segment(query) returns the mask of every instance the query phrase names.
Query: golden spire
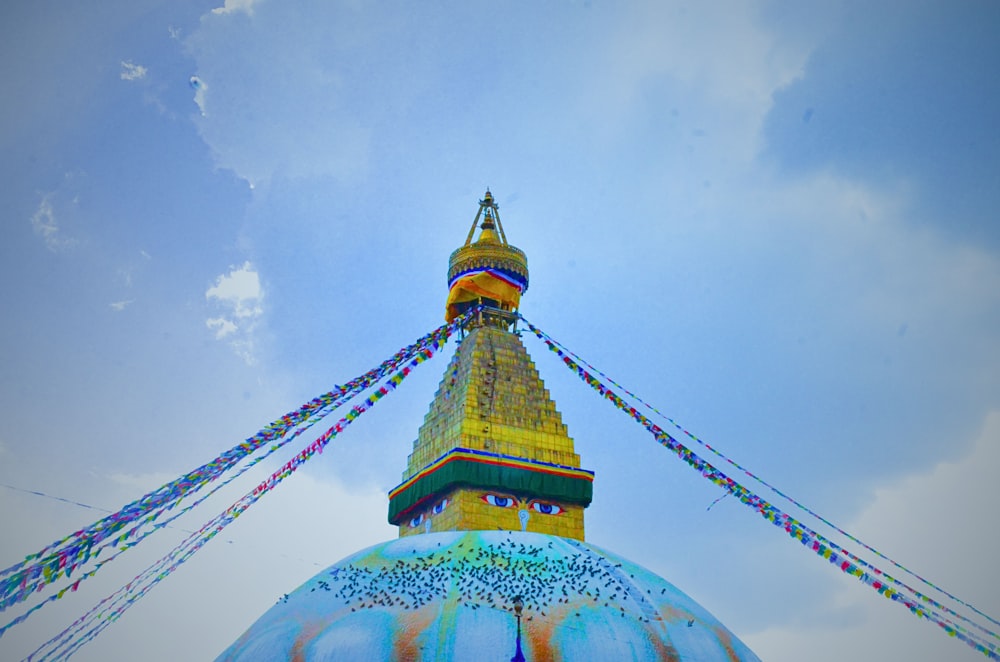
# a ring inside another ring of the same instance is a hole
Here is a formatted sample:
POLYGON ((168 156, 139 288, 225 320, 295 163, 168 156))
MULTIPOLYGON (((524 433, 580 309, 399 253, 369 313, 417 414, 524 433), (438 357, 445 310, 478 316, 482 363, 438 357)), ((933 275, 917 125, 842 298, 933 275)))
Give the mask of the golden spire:
POLYGON ((400 486, 390 491, 389 522, 398 526, 401 536, 447 530, 524 530, 584 539, 584 510, 591 501, 593 473, 583 469, 564 424, 518 334, 511 332, 520 295, 527 287, 527 262, 523 252, 507 243, 492 195, 488 190, 464 245, 450 256, 448 314, 449 320, 479 304, 487 306, 467 327, 421 427, 400 486), (477 226, 480 230, 478 240, 471 242, 477 226))

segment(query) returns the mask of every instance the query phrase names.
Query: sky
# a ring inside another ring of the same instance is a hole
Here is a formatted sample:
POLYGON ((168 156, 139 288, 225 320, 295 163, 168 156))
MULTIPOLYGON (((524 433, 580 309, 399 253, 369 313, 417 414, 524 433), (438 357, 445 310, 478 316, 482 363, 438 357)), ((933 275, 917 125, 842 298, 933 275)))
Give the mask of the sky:
MULTIPOLYGON (((252 0, 138 0, 85 3, 13 0, 0 8, 0 69, 7 102, 0 106, 0 366, 0 567, 10 564, 216 456, 289 410, 374 366, 443 321, 448 255, 464 241, 487 186, 496 198, 507 238, 528 255, 531 283, 520 308, 526 318, 739 464, 923 577, 1000 619, 996 475, 1000 453, 1000 116, 1000 5, 991 0, 876 2, 634 2, 382 3, 252 0)), ((768 662, 858 659, 969 660, 983 657, 843 574, 729 497, 685 466, 618 411, 603 405, 534 338, 524 340, 596 482, 586 539, 655 571, 695 598, 768 662)), ((75 657, 79 659, 213 659, 280 596, 351 552, 396 536, 386 521, 387 491, 397 484, 453 344, 163 582, 75 657)), ((265 464, 203 506, 202 514, 163 531, 103 570, 88 590, 68 595, 0 638, 0 659, 22 658, 254 485, 277 464, 265 464)))

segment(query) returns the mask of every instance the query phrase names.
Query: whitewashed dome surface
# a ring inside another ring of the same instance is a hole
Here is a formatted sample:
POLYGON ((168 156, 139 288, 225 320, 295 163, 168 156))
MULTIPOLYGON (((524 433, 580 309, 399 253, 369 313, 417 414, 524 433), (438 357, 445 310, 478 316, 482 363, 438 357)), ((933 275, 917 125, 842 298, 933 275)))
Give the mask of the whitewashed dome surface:
POLYGON ((468 531, 421 534, 374 545, 324 570, 273 606, 217 659, 223 661, 299 660, 303 662, 399 660, 506 662, 514 655, 517 624, 512 606, 517 595, 523 599, 522 648, 527 661, 632 660, 759 660, 751 651, 707 611, 674 586, 648 570, 587 543, 549 535, 506 531, 468 531))

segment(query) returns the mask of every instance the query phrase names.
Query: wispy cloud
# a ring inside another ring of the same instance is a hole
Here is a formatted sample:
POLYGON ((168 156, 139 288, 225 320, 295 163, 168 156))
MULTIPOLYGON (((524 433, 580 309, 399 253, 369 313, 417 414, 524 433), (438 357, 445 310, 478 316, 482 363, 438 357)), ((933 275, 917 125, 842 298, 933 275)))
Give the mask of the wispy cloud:
POLYGON ((135 301, 134 299, 129 299, 110 303, 109 305, 115 312, 119 312, 123 311, 126 307, 135 301))
POLYGON ((64 235, 59 226, 53 206, 53 193, 49 193, 43 197, 30 221, 36 234, 40 236, 51 251, 57 252, 71 247, 75 242, 64 235))
POLYGON ((214 331, 217 339, 228 339, 236 352, 249 364, 255 363, 254 351, 253 332, 259 319, 263 314, 263 292, 258 272, 248 260, 242 266, 230 268, 230 272, 218 276, 214 285, 205 292, 206 300, 222 311, 220 315, 206 319, 206 326, 214 331))
POLYGON ((147 74, 148 71, 146 67, 136 64, 131 61, 121 61, 121 68, 120 79, 127 81, 135 81, 143 79, 147 74))

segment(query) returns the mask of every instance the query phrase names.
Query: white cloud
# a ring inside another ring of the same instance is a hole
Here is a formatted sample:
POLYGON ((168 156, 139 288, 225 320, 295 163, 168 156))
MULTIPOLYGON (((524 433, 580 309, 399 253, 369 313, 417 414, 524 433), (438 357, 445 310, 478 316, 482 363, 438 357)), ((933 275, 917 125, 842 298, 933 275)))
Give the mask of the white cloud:
POLYGON ((110 303, 109 305, 115 312, 119 312, 123 311, 126 307, 135 301, 134 299, 129 299, 110 303))
POLYGON ((253 15, 254 11, 254 6, 257 0, 225 0, 224 6, 212 9, 212 14, 230 14, 238 12, 243 12, 249 15, 253 15))
MULTIPOLYGON (((995 549, 1000 545, 1000 532, 995 525, 996 515, 995 475, 1000 462, 1000 410, 989 413, 973 449, 958 461, 941 462, 929 471, 909 476, 877 491, 871 503, 847 529, 886 555, 994 617, 1000 614, 1000 575, 996 571, 995 549)), ((960 641, 949 638, 936 624, 915 618, 908 610, 879 596, 855 580, 844 576, 841 591, 835 598, 835 606, 854 616, 850 625, 776 627, 742 638, 764 659, 775 662, 801 660, 806 649, 810 660, 821 662, 849 659, 903 659, 916 661, 982 659, 983 655, 960 641)), ((940 594, 883 560, 875 559, 875 565, 911 586, 942 601, 940 594)))
POLYGON ((130 61, 121 61, 121 68, 120 79, 131 82, 143 79, 146 75, 148 70, 144 66, 135 64, 130 61))
POLYGON ((258 272, 248 260, 241 267, 231 267, 229 273, 220 275, 214 284, 205 293, 206 300, 223 310, 223 314, 206 319, 206 327, 214 330, 217 339, 229 339, 234 350, 249 364, 255 363, 253 333, 257 323, 263 314, 263 292, 258 272))
POLYGON ((229 273, 221 275, 217 278, 215 285, 209 288, 205 293, 206 299, 218 301, 230 307, 235 317, 241 319, 258 317, 262 312, 260 305, 262 293, 259 275, 248 260, 241 267, 232 267, 229 273))

